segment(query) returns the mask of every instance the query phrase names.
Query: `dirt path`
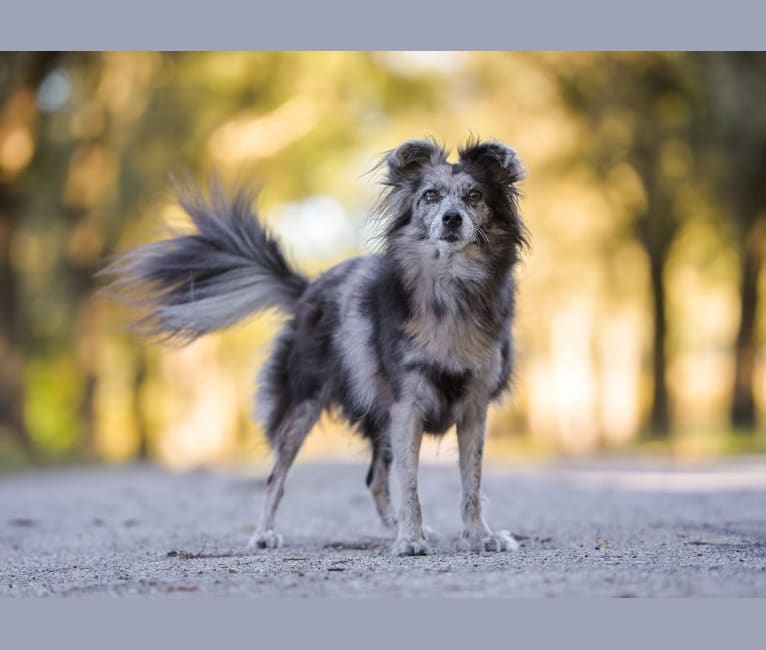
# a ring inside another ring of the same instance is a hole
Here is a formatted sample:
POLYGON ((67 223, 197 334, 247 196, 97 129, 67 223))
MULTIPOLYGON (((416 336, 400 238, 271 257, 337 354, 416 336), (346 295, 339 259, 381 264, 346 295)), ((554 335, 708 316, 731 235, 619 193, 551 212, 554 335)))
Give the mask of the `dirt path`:
POLYGON ((684 469, 667 465, 605 462, 531 469, 491 467, 485 485, 489 524, 514 532, 522 547, 514 554, 469 554, 452 551, 459 528, 459 482, 451 462, 424 466, 421 478, 425 520, 439 535, 436 553, 428 557, 394 558, 389 555, 390 538, 378 523, 363 480, 366 467, 360 464, 299 464, 291 474, 279 519, 286 546, 276 551, 248 553, 245 548, 263 491, 263 474, 208 473, 174 474, 150 467, 102 468, 0 476, 0 596, 72 596, 103 593, 118 595, 156 593, 315 596, 399 595, 488 596, 766 596, 766 459, 750 459, 684 469))

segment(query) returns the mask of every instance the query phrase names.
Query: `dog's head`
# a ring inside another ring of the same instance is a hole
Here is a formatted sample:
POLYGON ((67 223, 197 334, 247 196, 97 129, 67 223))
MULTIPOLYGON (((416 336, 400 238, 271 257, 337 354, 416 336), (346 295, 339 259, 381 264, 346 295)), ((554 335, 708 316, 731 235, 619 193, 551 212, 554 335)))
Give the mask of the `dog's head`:
POLYGON ((525 229, 518 213, 518 183, 523 177, 523 168, 514 150, 496 141, 470 142, 459 150, 459 160, 455 163, 448 163, 448 152, 431 140, 410 140, 388 153, 384 159, 386 170, 384 183, 387 188, 383 198, 385 218, 385 233, 389 246, 405 240, 439 253, 456 254, 470 247, 501 249, 511 254, 514 262, 519 249, 526 244, 525 229))

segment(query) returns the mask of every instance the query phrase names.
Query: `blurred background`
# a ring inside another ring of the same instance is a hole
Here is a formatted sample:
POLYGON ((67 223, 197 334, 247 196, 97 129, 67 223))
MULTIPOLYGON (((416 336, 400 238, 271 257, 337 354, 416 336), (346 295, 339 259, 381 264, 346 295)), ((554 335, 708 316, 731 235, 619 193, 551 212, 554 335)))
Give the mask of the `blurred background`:
MULTIPOLYGON (((269 449, 251 419, 253 378, 279 321, 269 313, 183 348, 154 346, 123 331, 130 314, 95 293, 102 282, 93 275, 120 251, 162 236, 161 224, 182 218, 170 191, 169 174, 189 172, 202 180, 214 168, 229 182, 250 178, 263 186, 258 208, 299 267, 312 274, 370 248, 369 210, 377 195, 376 177, 368 173, 383 152, 408 138, 432 135, 454 149, 471 135, 502 140, 517 149, 528 170, 522 205, 533 244, 519 270, 516 389, 491 415, 488 454, 493 459, 595 454, 611 450, 701 456, 766 450, 766 336, 764 268, 766 228, 766 55, 746 53, 342 53, 0 53, 0 468, 40 463, 150 459, 174 466, 265 460, 269 449)), ((305 456, 365 458, 364 443, 327 418, 310 438, 305 456)), ((449 441, 429 441, 426 453, 437 454, 449 441)))

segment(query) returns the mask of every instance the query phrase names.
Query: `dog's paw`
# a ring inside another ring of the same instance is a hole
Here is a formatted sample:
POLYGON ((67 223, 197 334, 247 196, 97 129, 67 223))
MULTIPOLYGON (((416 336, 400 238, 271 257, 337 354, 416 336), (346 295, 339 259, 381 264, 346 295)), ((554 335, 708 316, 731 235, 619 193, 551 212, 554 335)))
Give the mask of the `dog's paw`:
POLYGON ((519 546, 517 542, 507 530, 501 530, 490 534, 482 539, 482 550, 489 552, 505 552, 518 550, 519 546))
POLYGON ((257 531, 253 534, 248 543, 248 550, 261 549, 274 549, 280 547, 282 544, 282 536, 277 533, 272 529, 262 531, 257 531))
POLYGON ((420 556, 429 554, 431 550, 425 538, 416 539, 406 538, 397 538, 393 545, 392 550, 393 555, 398 556, 420 556))
POLYGON ((458 542, 458 547, 460 550, 477 552, 506 552, 518 550, 518 544, 508 531, 502 530, 478 537, 473 537, 465 534, 458 542))
POLYGON ((438 533, 433 529, 427 526, 423 526, 422 529, 423 536, 426 541, 430 543, 433 543, 437 541, 439 537, 438 533))

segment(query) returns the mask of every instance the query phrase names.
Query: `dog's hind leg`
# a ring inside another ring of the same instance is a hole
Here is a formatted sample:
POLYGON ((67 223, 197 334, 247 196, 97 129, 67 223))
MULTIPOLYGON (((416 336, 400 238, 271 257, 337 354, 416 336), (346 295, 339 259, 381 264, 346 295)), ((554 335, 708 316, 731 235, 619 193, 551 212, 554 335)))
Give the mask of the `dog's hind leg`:
POLYGON ((367 485, 371 491, 377 511, 384 525, 389 528, 395 527, 396 521, 391 500, 389 482, 390 467, 392 462, 392 453, 388 440, 381 440, 381 436, 375 436, 372 441, 372 450, 373 456, 366 480, 367 485))
POLYGON ((258 525, 248 545, 249 548, 275 548, 281 545, 282 539, 274 530, 274 523, 277 509, 284 492, 284 485, 287 474, 297 455, 305 439, 321 413, 321 405, 314 400, 302 402, 290 408, 285 415, 274 438, 275 444, 275 463, 268 480, 264 502, 258 525))

